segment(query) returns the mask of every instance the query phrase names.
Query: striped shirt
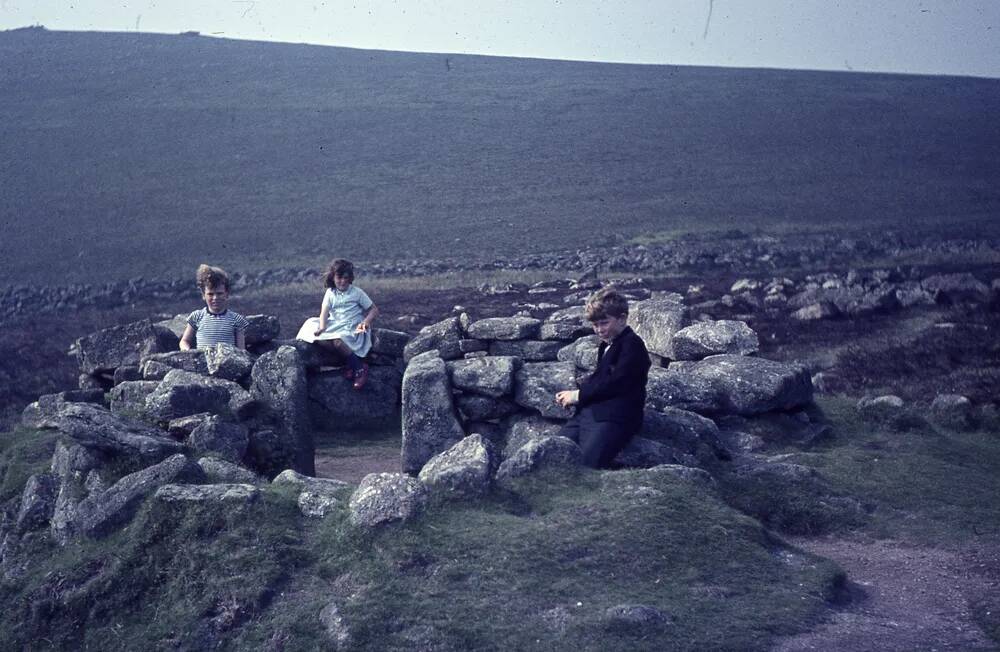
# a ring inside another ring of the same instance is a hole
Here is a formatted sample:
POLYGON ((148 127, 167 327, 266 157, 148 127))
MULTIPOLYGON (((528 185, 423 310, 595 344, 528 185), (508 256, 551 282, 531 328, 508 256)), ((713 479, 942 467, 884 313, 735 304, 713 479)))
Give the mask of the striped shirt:
POLYGON ((196 337, 196 349, 210 349, 219 343, 235 346, 237 332, 246 330, 249 325, 248 320, 240 314, 228 309, 224 312, 219 314, 212 314, 207 307, 190 313, 187 323, 194 328, 196 337))

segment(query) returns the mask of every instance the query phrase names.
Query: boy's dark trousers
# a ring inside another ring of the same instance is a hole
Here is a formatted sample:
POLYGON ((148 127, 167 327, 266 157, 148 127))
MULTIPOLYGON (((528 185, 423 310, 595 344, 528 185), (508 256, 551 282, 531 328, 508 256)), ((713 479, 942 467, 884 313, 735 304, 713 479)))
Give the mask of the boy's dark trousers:
POLYGON ((583 464, 592 468, 610 468, 613 461, 620 451, 625 448, 635 433, 623 423, 615 421, 596 421, 591 407, 584 407, 563 427, 559 434, 572 440, 580 446, 583 456, 583 464))

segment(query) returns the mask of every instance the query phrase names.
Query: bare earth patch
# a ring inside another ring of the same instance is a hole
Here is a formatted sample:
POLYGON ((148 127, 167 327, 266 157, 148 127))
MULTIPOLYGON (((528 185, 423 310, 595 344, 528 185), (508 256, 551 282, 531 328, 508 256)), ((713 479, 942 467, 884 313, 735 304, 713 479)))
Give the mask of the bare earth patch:
POLYGON ((825 538, 790 540, 794 545, 837 562, 846 571, 856 596, 851 604, 833 614, 829 621, 808 632, 784 640, 774 649, 779 652, 796 652, 808 650, 864 651, 959 650, 997 650, 996 644, 988 638, 972 617, 970 602, 1000 590, 1000 579, 996 571, 1000 566, 1000 550, 996 547, 970 549, 960 552, 945 549, 918 547, 895 541, 885 540, 870 541, 825 538))
POLYGON ((340 448, 333 451, 317 450, 315 458, 316 476, 335 479, 357 485, 369 473, 400 472, 400 452, 398 444, 393 447, 385 446, 365 446, 354 449, 340 448))

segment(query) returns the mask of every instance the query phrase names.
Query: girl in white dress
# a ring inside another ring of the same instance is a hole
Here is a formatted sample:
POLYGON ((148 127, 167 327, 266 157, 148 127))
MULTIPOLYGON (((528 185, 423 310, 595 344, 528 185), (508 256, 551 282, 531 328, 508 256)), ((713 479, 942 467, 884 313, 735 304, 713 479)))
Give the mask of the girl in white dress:
POLYGON ((324 278, 325 290, 319 318, 308 318, 300 329, 297 338, 336 352, 346 361, 345 377, 352 380, 354 388, 360 390, 368 379, 368 365, 361 359, 369 353, 372 343, 371 324, 378 313, 377 307, 363 290, 353 285, 354 275, 354 264, 344 259, 335 259, 330 264, 324 278))

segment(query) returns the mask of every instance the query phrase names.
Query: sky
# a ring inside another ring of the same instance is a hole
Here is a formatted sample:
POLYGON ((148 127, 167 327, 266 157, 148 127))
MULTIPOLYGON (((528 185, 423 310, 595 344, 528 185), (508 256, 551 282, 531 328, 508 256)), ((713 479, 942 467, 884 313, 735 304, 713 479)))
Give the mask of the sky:
POLYGON ((960 75, 1000 78, 1000 0, 541 0, 354 0, 0 0, 0 30, 39 24, 53 30, 177 32, 193 30, 212 37, 308 43, 371 49, 458 53, 635 63, 893 72, 960 75))

